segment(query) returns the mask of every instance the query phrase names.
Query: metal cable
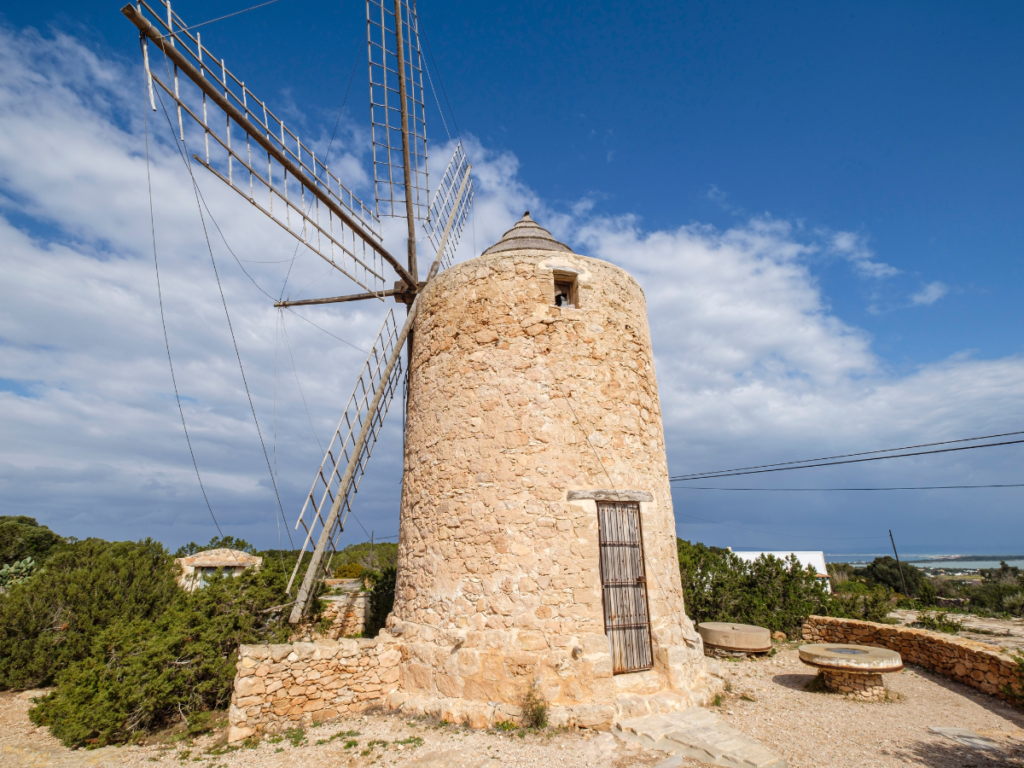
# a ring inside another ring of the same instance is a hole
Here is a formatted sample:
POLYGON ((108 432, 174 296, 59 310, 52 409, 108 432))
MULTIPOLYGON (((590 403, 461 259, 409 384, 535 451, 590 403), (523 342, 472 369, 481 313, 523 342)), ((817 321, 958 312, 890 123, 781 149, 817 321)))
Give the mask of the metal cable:
POLYGON ((766 535, 819 540, 823 539, 827 540, 844 541, 884 539, 889 537, 885 536, 855 537, 827 537, 815 535, 811 536, 804 536, 796 534, 785 534, 775 533, 753 529, 705 519, 683 513, 677 512, 674 514, 708 523, 766 535))
POLYGON ((292 548, 294 544, 287 526, 277 484, 255 410, 233 328, 226 300, 209 237, 198 185, 188 159, 187 144, 182 140, 181 144, 185 144, 185 151, 180 147, 178 137, 175 132, 165 105, 162 99, 162 95, 158 90, 157 94, 177 149, 190 175, 207 246, 221 298, 240 371, 249 404, 274 490, 276 500, 292 548))
POLYGON ((238 11, 187 27, 176 30, 166 36, 173 37, 181 32, 185 32, 223 20, 247 13, 251 11, 275 4, 281 0, 270 0, 261 4, 238 11))
POLYGON ((927 451, 922 451, 886 456, 879 456, 857 459, 849 459, 842 461, 825 462, 795 466, 780 466, 775 468, 744 471, 725 471, 703 475, 678 476, 669 478, 673 482, 679 482, 691 480, 712 479, 744 475, 768 473, 826 466, 831 466, 899 458, 953 452, 1010 445, 1024 444, 1024 439, 1018 440, 942 449, 927 451))
POLYGON ((875 487, 843 488, 736 488, 681 486, 674 486, 680 489, 687 490, 732 491, 800 492, 827 492, 850 491, 900 491, 923 490, 956 489, 1013 488, 1024 487, 1024 483, 1019 484, 994 484, 972 485, 923 486, 913 487, 875 487))
POLYGON ((151 178, 148 124, 148 111, 144 105, 145 146, 146 152, 147 182, 151 222, 151 230, 158 297, 164 339, 174 391, 183 429, 199 484, 205 501, 219 535, 223 538, 223 533, 215 516, 203 482, 201 476, 186 424, 173 366, 166 323, 159 270, 156 235, 155 230, 155 216, 151 178))
POLYGON ((1011 432, 977 437, 952 440, 933 443, 913 445, 890 449, 885 449, 802 460, 760 465, 716 471, 693 473, 671 477, 673 481, 708 477, 728 473, 775 467, 780 467, 846 458, 898 451, 976 441, 1024 434, 1024 431, 1011 432))

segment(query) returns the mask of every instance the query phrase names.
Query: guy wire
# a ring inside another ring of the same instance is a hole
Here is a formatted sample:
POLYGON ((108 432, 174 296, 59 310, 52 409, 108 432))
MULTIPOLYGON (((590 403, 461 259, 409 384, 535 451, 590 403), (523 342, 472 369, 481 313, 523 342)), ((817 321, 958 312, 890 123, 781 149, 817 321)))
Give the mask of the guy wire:
POLYGON ((274 489, 274 493, 281 516, 284 521, 289 540, 293 550, 294 545, 283 509, 276 480, 258 421, 251 395, 245 375, 226 300, 209 237, 199 193, 197 181, 194 176, 188 157, 186 144, 183 152, 162 98, 162 93, 157 91, 159 100, 177 149, 190 175, 207 246, 221 298, 240 371, 257 432, 274 489))
POLYGON ((175 396, 184 432, 197 477, 204 499, 219 535, 223 539, 223 533, 215 516, 203 482, 201 476, 186 424, 173 366, 165 317, 157 253, 157 245, 155 229, 155 215, 151 179, 148 122, 148 110, 144 107, 145 142, 147 169, 147 181, 151 222, 151 230, 159 305, 164 339, 175 396))

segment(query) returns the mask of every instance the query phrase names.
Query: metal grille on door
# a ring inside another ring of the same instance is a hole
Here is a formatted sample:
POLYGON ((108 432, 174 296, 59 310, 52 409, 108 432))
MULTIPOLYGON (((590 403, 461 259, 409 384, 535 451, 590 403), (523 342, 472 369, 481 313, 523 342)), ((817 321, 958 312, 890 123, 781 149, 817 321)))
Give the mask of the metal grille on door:
POLYGON ((605 628, 611 644, 614 674, 650 669, 653 664, 639 503, 633 502, 612 502, 598 501, 600 548, 600 569, 603 591, 605 628))

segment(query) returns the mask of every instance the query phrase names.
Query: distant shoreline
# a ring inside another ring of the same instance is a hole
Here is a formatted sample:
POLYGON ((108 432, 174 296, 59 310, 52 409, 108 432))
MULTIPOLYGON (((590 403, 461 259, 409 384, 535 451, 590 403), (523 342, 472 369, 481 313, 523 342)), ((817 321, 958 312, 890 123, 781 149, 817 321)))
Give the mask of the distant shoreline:
POLYGON ((934 556, 933 558, 920 560, 910 560, 906 561, 916 564, 923 563, 936 563, 959 562, 973 561, 980 562, 995 562, 1017 560, 1024 560, 1024 555, 966 555, 934 556))
MULTIPOLYGON (((1002 561, 1024 561, 1024 554, 1000 555, 922 555, 909 554, 900 556, 902 561, 912 564, 944 564, 962 562, 989 562, 998 563, 1002 561)), ((870 562, 877 557, 892 556, 892 553, 866 554, 831 554, 825 553, 827 562, 870 562), (860 558, 863 560, 853 560, 853 558, 860 558)))

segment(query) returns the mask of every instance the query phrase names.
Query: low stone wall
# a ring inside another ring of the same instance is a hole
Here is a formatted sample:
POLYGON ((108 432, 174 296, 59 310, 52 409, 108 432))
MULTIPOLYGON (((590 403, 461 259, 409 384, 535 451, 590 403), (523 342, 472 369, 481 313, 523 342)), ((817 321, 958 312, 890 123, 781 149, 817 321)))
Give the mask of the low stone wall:
POLYGON ((364 633, 366 620, 369 610, 369 592, 347 592, 339 595, 333 595, 321 598, 325 602, 325 606, 322 616, 332 622, 326 633, 327 639, 339 639, 364 633))
POLYGON ((239 658, 229 714, 229 742, 235 742, 263 732, 276 732, 297 726, 303 727, 375 706, 383 706, 388 695, 398 687, 400 654, 394 638, 383 631, 376 639, 325 640, 276 645, 242 645, 239 649, 239 658))
POLYGON ((899 652, 904 662, 918 665, 937 673, 1001 698, 1016 703, 1013 696, 1008 696, 1003 689, 1007 687, 1016 694, 1024 693, 1018 674, 1019 670, 1011 657, 1000 652, 998 647, 962 638, 924 630, 863 621, 816 616, 811 616, 803 626, 803 640, 816 643, 841 643, 881 647, 899 652))

